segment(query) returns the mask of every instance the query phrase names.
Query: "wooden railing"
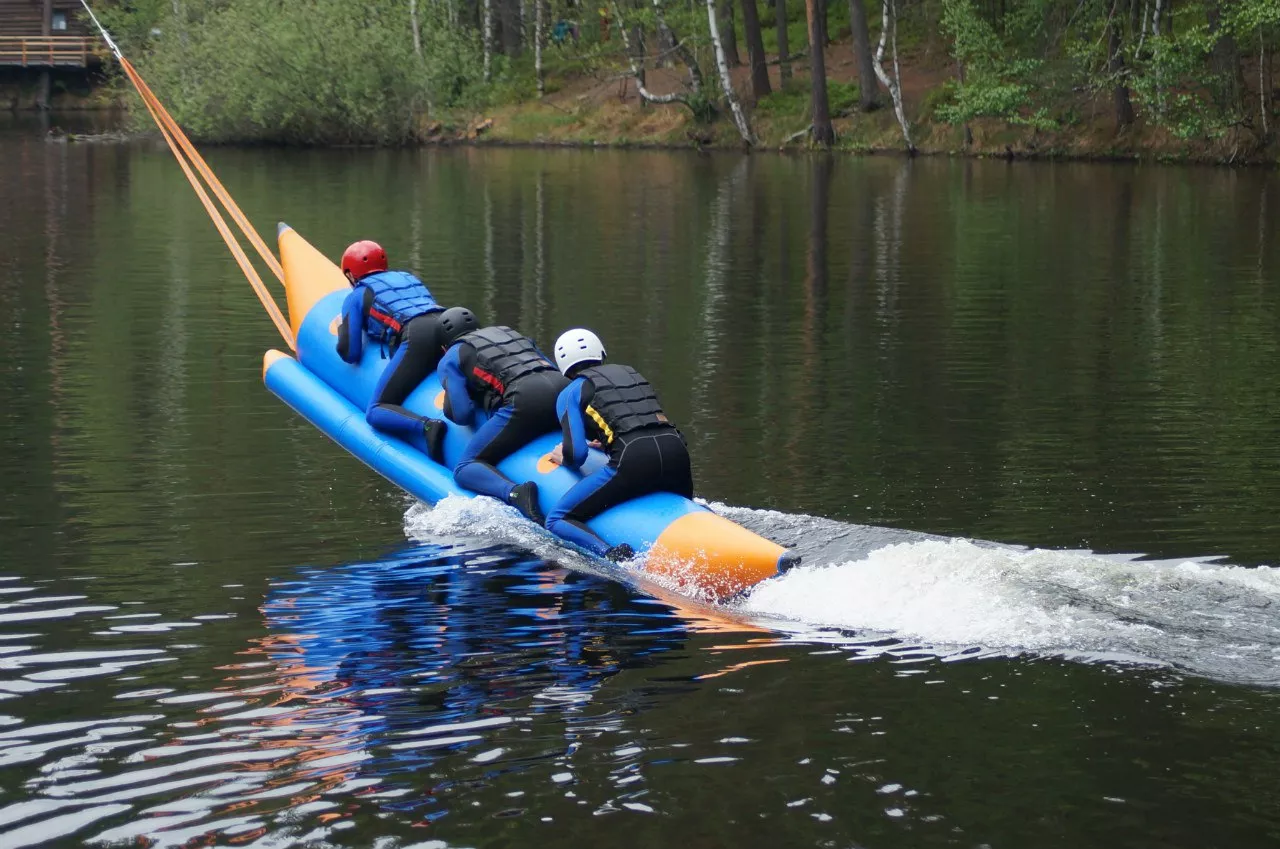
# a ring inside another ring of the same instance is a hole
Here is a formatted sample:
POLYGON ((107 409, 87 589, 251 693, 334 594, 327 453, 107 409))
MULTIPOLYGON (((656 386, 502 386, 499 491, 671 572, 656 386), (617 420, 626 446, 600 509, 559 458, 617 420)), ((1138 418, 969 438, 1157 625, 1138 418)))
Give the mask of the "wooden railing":
POLYGON ((0 36, 0 66, 58 66, 87 67, 91 60, 97 60, 96 39, 78 36, 0 36))

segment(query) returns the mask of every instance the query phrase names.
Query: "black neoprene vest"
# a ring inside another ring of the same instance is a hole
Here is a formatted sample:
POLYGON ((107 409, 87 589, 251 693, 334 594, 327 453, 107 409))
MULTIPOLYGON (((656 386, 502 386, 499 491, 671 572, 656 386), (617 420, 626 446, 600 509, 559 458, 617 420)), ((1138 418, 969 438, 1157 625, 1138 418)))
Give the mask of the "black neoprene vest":
POLYGON ((469 344, 475 349, 475 365, 467 376, 468 380, 475 388, 483 390, 489 395, 501 398, 510 386, 521 378, 540 372, 557 371, 530 339, 505 326, 492 326, 469 332, 457 340, 469 344))
POLYGON ((588 420, 602 440, 610 444, 619 436, 653 426, 670 426, 669 420, 663 413, 653 388, 638 372, 629 366, 618 364, 605 364, 585 369, 576 375, 590 381, 595 391, 586 411, 588 420))

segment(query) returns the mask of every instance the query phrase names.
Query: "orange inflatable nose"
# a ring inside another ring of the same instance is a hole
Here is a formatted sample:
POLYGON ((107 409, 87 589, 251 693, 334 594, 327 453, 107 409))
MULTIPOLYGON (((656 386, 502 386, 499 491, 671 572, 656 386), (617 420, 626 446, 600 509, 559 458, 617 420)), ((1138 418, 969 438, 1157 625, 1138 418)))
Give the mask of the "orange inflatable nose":
POLYGON ((645 570, 679 591, 693 592, 699 589, 720 599, 728 598, 778 574, 780 561, 788 552, 782 547, 712 512, 700 511, 681 516, 665 529, 648 552, 645 570))

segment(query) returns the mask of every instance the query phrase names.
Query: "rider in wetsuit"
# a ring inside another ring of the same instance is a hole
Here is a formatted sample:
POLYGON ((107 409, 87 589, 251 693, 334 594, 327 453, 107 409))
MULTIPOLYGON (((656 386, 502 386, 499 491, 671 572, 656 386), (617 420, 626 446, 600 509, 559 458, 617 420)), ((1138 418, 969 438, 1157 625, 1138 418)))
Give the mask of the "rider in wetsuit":
POLYGON ((545 521, 538 503, 536 482, 530 481, 517 485, 496 468, 497 463, 540 435, 556 430, 555 399, 568 382, 532 340, 503 325, 476 329, 473 317, 469 328, 460 326, 446 335, 447 350, 437 369, 445 391, 444 411, 447 418, 462 425, 475 424, 478 408, 489 416, 467 446, 453 472, 458 485, 516 506, 525 516, 541 525, 545 521))
POLYGON ((417 386, 437 367, 443 348, 439 318, 444 309, 416 276, 404 271, 389 271, 386 254, 380 245, 368 240, 354 243, 342 254, 341 269, 353 287, 343 303, 337 346, 338 355, 347 363, 360 363, 366 339, 380 346, 383 356, 392 356, 376 385, 365 414, 370 426, 402 439, 429 454, 437 453, 444 434, 444 423, 415 414, 401 405, 417 386))
POLYGON ((684 438, 663 413, 653 388, 635 369, 622 364, 604 364, 606 352, 599 338, 589 330, 575 328, 561 335, 554 348, 557 365, 571 382, 559 395, 555 408, 562 427, 563 441, 552 454, 553 461, 578 470, 587 458, 588 438, 609 453, 609 464, 576 483, 559 501, 549 514, 546 527, 552 532, 596 554, 616 561, 630 558, 635 552, 625 543, 612 547, 585 524, 587 520, 622 502, 653 492, 672 492, 692 499, 693 489, 690 459, 684 438))

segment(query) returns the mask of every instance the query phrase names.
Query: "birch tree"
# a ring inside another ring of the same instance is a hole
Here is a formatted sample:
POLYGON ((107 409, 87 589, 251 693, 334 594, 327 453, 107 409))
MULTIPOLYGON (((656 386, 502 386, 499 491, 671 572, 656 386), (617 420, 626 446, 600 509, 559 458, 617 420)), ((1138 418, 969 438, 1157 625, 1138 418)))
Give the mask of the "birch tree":
POLYGON ((535 22, 534 49, 535 65, 536 88, 539 99, 545 95, 545 84, 543 66, 544 16, 544 0, 534 0, 535 6, 535 22))
POLYGON ((896 34, 897 30, 897 20, 895 0, 882 0, 882 29, 874 62, 876 75, 889 91, 895 111, 908 152, 915 154, 916 149, 911 138, 909 126, 905 116, 902 98, 896 34), (886 73, 883 62, 884 51, 888 40, 892 42, 893 77, 886 73))
POLYGON ((409 0, 409 5, 410 25, 412 33, 413 45, 415 55, 421 60, 422 54, 421 32, 417 9, 417 0, 409 0))
POLYGON ((744 112, 734 89, 721 38, 717 19, 716 0, 704 0, 708 15, 709 29, 723 90, 728 101, 735 125, 744 143, 750 146, 754 144, 754 138, 744 112))
POLYGON ((492 51, 493 29, 493 0, 483 0, 482 8, 483 26, 483 78, 486 83, 492 81, 492 51))
MULTIPOLYGON (((636 83, 638 95, 646 102, 656 104, 668 104, 679 103, 688 106, 688 98, 680 92, 674 92, 662 95, 653 94, 646 88, 643 61, 643 56, 639 55, 633 44, 618 4, 614 1, 611 6, 615 22, 623 42, 624 52, 628 58, 631 74, 636 83)), ((694 93, 699 93, 702 79, 695 60, 689 57, 694 64, 690 65, 691 86, 694 93)))

